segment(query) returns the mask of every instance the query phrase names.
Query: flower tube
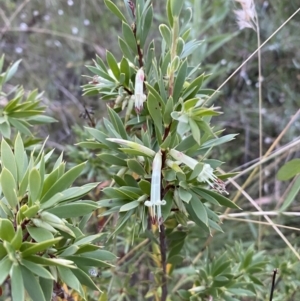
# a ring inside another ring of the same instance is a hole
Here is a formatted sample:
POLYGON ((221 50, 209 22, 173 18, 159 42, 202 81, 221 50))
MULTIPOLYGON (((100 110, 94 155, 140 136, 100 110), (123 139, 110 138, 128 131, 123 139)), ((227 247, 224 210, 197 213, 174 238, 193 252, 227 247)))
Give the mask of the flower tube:
POLYGON ((153 224, 158 224, 158 228, 160 232, 160 226, 163 222, 163 220, 161 210, 161 205, 165 205, 166 201, 165 200, 161 200, 161 176, 162 160, 162 156, 160 150, 155 156, 153 161, 152 168, 151 186, 150 201, 147 201, 143 204, 148 207, 149 207, 152 220, 153 224))
POLYGON ((185 154, 174 149, 170 149, 169 153, 173 158, 179 162, 184 164, 190 168, 192 170, 194 170, 197 164, 201 164, 204 166, 203 167, 201 171, 197 177, 197 181, 200 182, 204 182, 208 184, 212 188, 220 193, 224 193, 228 194, 225 187, 225 183, 221 180, 213 173, 213 169, 209 164, 200 162, 186 155, 185 154))
POLYGON ((141 67, 137 72, 135 80, 134 101, 135 99, 135 110, 137 114, 141 114, 140 113, 143 108, 143 104, 146 99, 146 95, 144 93, 144 78, 145 78, 143 69, 141 67))
POLYGON ((152 150, 145 146, 138 144, 138 143, 126 140, 117 138, 106 138, 106 140, 122 145, 123 145, 136 150, 142 152, 146 155, 150 157, 154 157, 156 153, 152 150))

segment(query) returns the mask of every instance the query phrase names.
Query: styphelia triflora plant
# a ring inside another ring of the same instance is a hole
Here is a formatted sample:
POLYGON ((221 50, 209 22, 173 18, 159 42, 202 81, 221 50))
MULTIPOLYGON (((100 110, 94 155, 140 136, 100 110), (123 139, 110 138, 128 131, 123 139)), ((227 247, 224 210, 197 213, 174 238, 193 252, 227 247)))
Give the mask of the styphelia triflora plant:
MULTIPOLYGON (((102 101, 107 101, 108 119, 104 118, 95 128, 90 127, 86 128, 92 138, 87 142, 81 142, 81 146, 90 146, 94 149, 99 149, 99 157, 110 173, 110 186, 103 189, 103 196, 98 203, 106 209, 101 215, 117 215, 117 223, 112 234, 114 236, 126 231, 126 227, 133 229, 132 233, 141 234, 150 230, 159 235, 160 266, 162 270, 161 283, 156 285, 161 287, 161 291, 152 290, 152 295, 163 301, 167 299, 167 263, 177 264, 169 256, 178 254, 183 245, 185 236, 180 237, 176 252, 166 246, 166 239, 180 229, 188 229, 191 222, 209 236, 212 229, 221 231, 217 211, 220 206, 239 208, 225 196, 227 192, 224 181, 231 174, 220 174, 217 169, 223 163, 215 158, 211 158, 213 148, 232 140, 235 134, 221 136, 223 130, 217 129, 211 124, 212 117, 220 115, 219 107, 205 105, 214 91, 201 86, 208 75, 201 73, 200 63, 195 66, 189 66, 189 56, 196 52, 201 42, 189 39, 192 10, 184 7, 184 0, 168 0, 166 5, 168 24, 158 25, 161 38, 160 45, 156 42, 147 40, 152 26, 153 12, 151 1, 138 0, 135 4, 131 1, 124 1, 129 14, 128 19, 112 1, 104 0, 108 9, 122 21, 122 37, 117 38, 123 56, 119 63, 111 52, 106 52, 106 62, 97 56, 93 66, 87 66, 97 80, 82 87, 86 96, 99 94, 102 101)), ((208 293, 204 289, 192 294, 196 296, 204 296, 208 293)), ((220 296, 221 291, 216 290, 212 295, 220 296)), ((237 284, 232 280, 228 286, 237 284)), ((249 292, 244 286, 243 292, 249 292)))

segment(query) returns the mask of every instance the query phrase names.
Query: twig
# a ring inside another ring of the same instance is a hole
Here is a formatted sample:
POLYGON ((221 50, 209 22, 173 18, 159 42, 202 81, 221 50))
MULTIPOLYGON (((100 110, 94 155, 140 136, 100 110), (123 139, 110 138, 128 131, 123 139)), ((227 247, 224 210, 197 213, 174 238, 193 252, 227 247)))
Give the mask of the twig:
POLYGON ((136 246, 133 248, 126 254, 121 258, 118 260, 117 265, 121 265, 123 262, 127 260, 127 258, 128 258, 139 249, 148 244, 151 241, 148 239, 146 239, 144 240, 136 246))
POLYGON ((167 258, 166 254, 167 250, 166 246, 165 227, 163 223, 162 224, 160 230, 160 245, 161 261, 163 274, 162 275, 162 280, 161 289, 162 287, 161 301, 166 301, 168 293, 167 282, 167 272, 166 268, 167 262, 166 258, 167 258))
POLYGON ((3 35, 9 28, 12 22, 15 18, 22 10, 30 1, 31 0, 24 0, 23 3, 20 4, 10 17, 9 19, 6 18, 4 19, 5 23, 5 27, 1 29, 1 33, 0 38, 1 39, 3 35))
POLYGON ((273 294, 275 287, 275 282, 277 271, 277 269, 274 269, 273 274, 272 280, 272 284, 270 296, 270 301, 274 300, 273 299, 273 294))
MULTIPOLYGON (((51 35, 63 38, 69 40, 75 41, 80 43, 90 45, 94 47, 94 48, 98 48, 100 47, 102 51, 102 47, 101 47, 98 45, 80 37, 74 36, 60 32, 46 29, 42 28, 33 27, 29 27, 25 29, 22 29, 17 27, 13 27, 8 29, 4 31, 7 32, 30 32, 44 34, 51 35)), ((6 27, 2 27, 0 30, 1 31, 6 27)))
MULTIPOLYGON (((248 219, 237 218, 228 216, 224 216, 222 217, 229 220, 238 221, 252 223, 261 225, 272 226, 267 222, 259 221, 248 219)), ((287 226, 279 224, 273 224, 276 226, 280 228, 283 228, 291 230, 300 231, 300 229, 298 228, 287 226)))

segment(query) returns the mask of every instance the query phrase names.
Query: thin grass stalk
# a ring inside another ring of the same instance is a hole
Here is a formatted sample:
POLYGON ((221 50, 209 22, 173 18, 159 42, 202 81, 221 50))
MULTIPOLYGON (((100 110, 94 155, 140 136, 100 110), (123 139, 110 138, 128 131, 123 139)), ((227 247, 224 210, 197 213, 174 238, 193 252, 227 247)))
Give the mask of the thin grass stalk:
POLYGON ((253 58, 255 54, 271 40, 287 23, 295 16, 300 12, 300 6, 284 23, 280 26, 261 44, 259 48, 254 51, 235 71, 213 92, 211 96, 206 99, 204 103, 207 103, 213 99, 213 98, 229 81, 245 64, 253 58))

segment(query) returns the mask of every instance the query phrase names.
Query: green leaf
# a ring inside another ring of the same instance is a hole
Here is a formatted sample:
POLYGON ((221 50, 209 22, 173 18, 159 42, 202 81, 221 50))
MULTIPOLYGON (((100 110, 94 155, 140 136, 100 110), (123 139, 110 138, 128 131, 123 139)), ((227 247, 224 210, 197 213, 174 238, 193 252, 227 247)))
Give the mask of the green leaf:
POLYGON ((190 83, 184 91, 182 98, 185 100, 186 99, 190 99, 195 97, 199 90, 201 86, 204 79, 205 74, 203 74, 199 76, 190 83))
POLYGON ((78 246, 83 245, 89 243, 98 239, 102 236, 104 235, 101 233, 99 233, 97 234, 86 236, 85 237, 78 240, 73 244, 76 246, 78 246))
POLYGON ((236 134, 230 134, 223 136, 219 138, 215 138, 210 140, 206 142, 201 145, 200 149, 205 149, 209 148, 226 143, 234 139, 235 139, 236 134))
POLYGON ((222 206, 236 209, 240 209, 240 207, 238 206, 229 199, 218 193, 213 191, 202 188, 198 188, 198 189, 203 191, 209 195, 210 195, 218 201, 222 206))
POLYGON ((197 123, 193 120, 194 119, 189 118, 189 123, 192 134, 192 135, 194 139, 198 144, 199 146, 201 143, 201 135, 200 130, 197 123))
POLYGON ((44 278, 39 278, 39 283, 45 297, 45 299, 46 301, 50 301, 52 300, 53 286, 54 282, 55 281, 44 278))
MULTIPOLYGON (((125 79, 124 84, 126 87, 129 87, 129 85, 131 74, 130 67, 128 61, 125 57, 123 57, 120 64, 120 72, 125 75, 125 79)), ((118 114, 116 114, 119 118, 120 118, 118 114)), ((124 139, 128 139, 126 138, 125 138, 122 136, 124 139)), ((110 109, 110 107, 107 108, 110 109)), ((127 137, 127 136, 128 135, 124 136, 127 137)))
POLYGON ((58 237, 56 238, 38 243, 36 243, 31 247, 28 248, 22 252, 22 257, 24 258, 37 253, 43 251, 59 242, 62 238, 63 237, 58 237))
POLYGON ((138 185, 143 192, 144 193, 148 195, 150 195, 151 187, 151 186, 150 182, 143 179, 140 181, 139 181, 138 185))
POLYGON ((125 174, 124 177, 124 181, 127 183, 124 185, 120 185, 123 186, 130 186, 136 188, 138 188, 139 187, 137 183, 137 181, 133 176, 129 174, 125 174))
POLYGON ((18 224, 17 229, 13 238, 11 241, 11 243, 12 247, 16 250, 19 250, 22 244, 23 237, 23 233, 22 229, 20 225, 19 226, 18 224))
POLYGON ((127 165, 126 161, 120 158, 115 155, 107 154, 108 153, 103 153, 97 156, 104 162, 110 165, 123 166, 127 166, 127 165))
POLYGON ((122 21, 125 22, 127 22, 125 17, 115 4, 112 1, 108 0, 104 0, 105 4, 110 11, 122 21))
POLYGON ((35 168, 34 168, 30 171, 29 176, 29 195, 32 203, 34 203, 38 200, 40 193, 41 189, 41 177, 39 171, 35 168))
POLYGON ((12 241, 15 235, 15 231, 13 225, 11 221, 7 219, 0 218, 0 236, 1 240, 2 240, 10 242, 12 241))
POLYGON ((17 301, 21 301, 25 300, 25 295, 23 283, 23 279, 20 266, 15 264, 12 266, 11 275, 11 284, 12 300, 17 301))
POLYGON ((46 210, 49 212, 61 218, 70 218, 82 216, 90 213, 96 210, 99 206, 95 202, 93 203, 81 201, 80 203, 75 203, 60 205, 56 207, 46 210))
POLYGON ((29 219, 35 216, 39 210, 40 209, 39 205, 34 205, 32 206, 27 209, 23 211, 23 215, 29 219))
POLYGON ((49 190, 54 184, 57 180, 59 176, 59 170, 57 166, 51 173, 47 175, 46 179, 44 180, 43 187, 41 195, 42 198, 49 190))
POLYGON ((156 97, 151 93, 148 94, 147 105, 148 109, 151 116, 153 120, 154 124, 158 130, 161 135, 162 133, 162 114, 160 105, 156 97))
POLYGON ((193 188, 192 190, 195 192, 205 200, 215 205, 220 206, 221 206, 215 198, 201 190, 200 188, 193 188))
POLYGON ((128 211, 132 209, 137 208, 140 204, 141 203, 137 201, 134 201, 130 202, 122 206, 121 207, 119 211, 122 212, 128 211))
POLYGON ((112 265, 101 260, 96 259, 91 257, 87 257, 81 256, 71 255, 73 256, 66 256, 66 259, 71 260, 78 266, 81 267, 91 266, 94 267, 112 267, 112 265))
POLYGON ((17 194, 16 193, 16 188, 17 190, 15 179, 12 174, 7 168, 3 168, 1 175, 1 183, 2 191, 6 199, 9 204, 13 209, 17 206, 18 202, 17 194))
POLYGON ((133 63, 134 61, 134 54, 133 56, 132 51, 127 44, 122 38, 118 37, 119 46, 122 52, 124 57, 128 59, 129 61, 133 63))
POLYGON ((27 268, 30 271, 36 275, 43 278, 50 279, 54 280, 54 278, 50 272, 45 268, 43 266, 32 262, 24 259, 21 259, 21 264, 27 268))
POLYGON ((6 279, 11 269, 13 263, 12 262, 9 258, 10 257, 6 256, 0 262, 0 272, 1 270, 0 277, 0 287, 6 279))
POLYGON ((108 251, 99 249, 96 249, 96 250, 88 252, 81 253, 83 257, 94 258, 103 261, 112 261, 116 260, 117 256, 112 253, 108 251))
POLYGON ((172 46, 172 35, 171 31, 167 25, 163 24, 162 23, 159 27, 159 30, 161 35, 165 41, 167 45, 169 48, 170 50, 172 46))
MULTIPOLYGON (((193 40, 188 42, 187 42, 184 46, 183 50, 180 56, 181 58, 182 59, 183 59, 194 53, 199 47, 202 43, 202 41, 193 40)), ((197 93, 200 87, 199 88, 195 90, 197 93)))
POLYGON ((192 135, 189 136, 180 142, 178 146, 177 145, 176 150, 183 152, 188 150, 192 148, 196 145, 196 141, 194 139, 192 135))
POLYGON ((32 300, 33 301, 48 301, 50 300, 46 300, 39 282, 37 280, 33 273, 23 266, 21 266, 22 275, 25 288, 29 295, 32 300))
POLYGON ((172 97, 169 97, 166 104, 164 112, 163 119, 165 125, 169 125, 171 123, 172 119, 171 114, 174 109, 174 102, 172 97))
MULTIPOLYGON (((123 22, 122 25, 122 30, 124 39, 126 43, 131 49, 134 53, 135 55, 138 54, 137 50, 137 46, 135 37, 131 28, 127 23, 123 22)), ((124 55, 125 57, 125 54, 124 55)))
POLYGON ((137 160, 133 159, 129 159, 128 161, 127 159, 127 164, 130 170, 131 170, 135 173, 139 175, 144 176, 146 173, 143 167, 142 166, 137 160))
MULTIPOLYGON (((0 263, 1 261, 7 254, 7 252, 4 246, 3 247, 3 243, 0 242, 0 263)), ((0 284, 1 286, 1 282, 0 284)))
MULTIPOLYGON (((192 201, 191 201, 187 204, 185 204, 185 206, 189 215, 190 219, 195 222, 196 226, 197 225, 207 232, 209 232, 208 224, 206 224, 202 221, 202 217, 204 217, 205 220, 205 214, 203 210, 202 211, 203 207, 199 213, 195 211, 196 210, 202 205, 196 204, 197 199, 193 201, 193 204, 195 203, 195 210, 194 208, 192 205, 192 201)), ((197 201, 200 202, 200 200, 197 201)), ((203 203, 202 206, 204 206, 203 203)), ((193 198, 191 199, 193 200, 193 198)), ((205 211, 205 208, 204 209, 205 211)))
POLYGON ((59 255, 63 257, 65 256, 74 255, 79 249, 79 247, 74 245, 72 245, 70 246, 65 249, 64 250, 64 251, 59 255))
POLYGON ((58 122, 59 121, 49 116, 41 115, 35 115, 37 116, 33 116, 27 119, 30 123, 31 124, 37 125, 38 124, 45 124, 58 122))
POLYGON ((117 149, 118 145, 115 143, 111 142, 105 139, 110 137, 108 136, 102 132, 96 129, 87 127, 85 129, 87 130, 89 134, 90 134, 98 141, 104 144, 108 149, 112 150, 117 149))
MULTIPOLYGON (((5 57, 3 53, 0 59, 0 72, 1 74, 4 62, 4 57, 5 57)), ((2 84, 1 81, 0 84, 2 84)))
MULTIPOLYGON (((99 68, 99 67, 90 66, 86 66, 91 72, 113 83, 115 83, 116 80, 109 75, 107 72, 100 69, 99 68)), ((93 87, 94 89, 94 86, 93 87)))
POLYGON ((172 13, 171 4, 172 0, 167 0, 167 4, 166 7, 167 13, 169 24, 172 29, 173 26, 173 17, 172 13))
POLYGON ((86 162, 84 162, 74 167, 68 171, 54 183, 54 184, 46 193, 42 198, 40 201, 42 203, 46 201, 56 194, 57 193, 62 191, 70 186, 77 178, 80 175, 84 168, 86 164, 86 162))
POLYGON ((118 223, 115 230, 111 235, 115 235, 121 231, 125 225, 125 224, 129 219, 132 215, 134 211, 134 209, 130 210, 125 213, 120 213, 118 221, 118 223))
POLYGON ((149 32, 151 28, 153 17, 153 8, 152 4, 150 4, 144 15, 145 15, 144 20, 143 18, 144 23, 143 21, 142 31, 141 33, 140 42, 141 48, 143 48, 149 32))
POLYGON ((62 267, 58 267, 58 270, 61 280, 67 284, 67 285, 75 290, 83 297, 84 297, 84 292, 81 285, 79 281, 69 268, 62 267))
POLYGON ((39 243, 40 242, 48 241, 49 240, 53 240, 54 238, 53 234, 49 231, 43 228, 40 228, 31 226, 27 226, 27 229, 30 235, 35 241, 39 243))
POLYGON ((63 192, 55 194, 55 195, 45 202, 39 207, 42 209, 46 209, 52 207, 56 204, 60 202, 72 200, 75 200, 82 197, 98 185, 98 183, 91 183, 78 187, 72 187, 63 191, 63 192))
POLYGON ((128 138, 124 125, 121 119, 117 113, 112 109, 109 107, 107 107, 109 116, 112 123, 115 129, 120 135, 123 139, 127 140, 128 138))
POLYGON ((23 118, 28 118, 28 120, 34 121, 35 118, 32 116, 39 115, 41 112, 38 110, 27 110, 25 111, 14 111, 10 113, 9 114, 10 117, 18 119, 23 118))
POLYGON ((300 159, 293 159, 282 166, 279 170, 277 174, 277 179, 283 181, 289 180, 295 176, 300 173, 300 159))
POLYGON ((183 6, 184 2, 185 1, 179 0, 172 0, 170 1, 171 5, 172 16, 175 17, 175 16, 177 17, 179 16, 183 6))
POLYGON ((179 195, 181 199, 182 200, 187 203, 189 203, 190 199, 191 201, 192 196, 193 195, 186 190, 181 187, 179 187, 179 195))
POLYGON ((297 196, 299 192, 300 188, 300 176, 297 176, 297 177, 291 188, 290 188, 288 193, 279 211, 282 212, 284 211, 290 206, 297 196))
POLYGON ((76 268, 72 265, 73 263, 72 261, 61 258, 48 258, 35 255, 31 255, 26 258, 26 259, 31 261, 35 263, 47 266, 61 266, 65 267, 76 268))
POLYGON ((111 52, 107 51, 106 54, 107 63, 116 79, 118 80, 120 76, 120 70, 117 62, 115 58, 111 52))
POLYGON ((24 157, 26 156, 26 152, 25 151, 22 139, 19 133, 18 133, 15 141, 14 148, 14 152, 16 165, 17 169, 18 177, 17 176, 19 184, 24 175, 26 169, 24 157))
POLYGON ((207 226, 208 224, 208 219, 207 212, 204 205, 203 204, 198 197, 194 194, 193 193, 190 203, 194 211, 199 219, 200 220, 207 226))
POLYGON ((187 60, 184 60, 181 65, 177 73, 177 74, 174 85, 173 98, 175 103, 177 102, 181 93, 184 83, 186 79, 187 67, 187 60))
POLYGON ((146 84, 145 82, 147 88, 158 102, 163 112, 165 109, 165 104, 163 99, 160 93, 152 86, 146 82, 146 84))
POLYGON ((73 273, 77 278, 81 284, 86 286, 94 290, 101 292, 100 288, 97 286, 89 276, 89 275, 84 272, 83 270, 79 269, 75 269, 71 271, 73 272, 73 273))
POLYGON ((16 164, 15 157, 8 143, 3 139, 2 138, 1 147, 1 159, 2 167, 4 167, 8 170, 10 171, 10 172, 13 176, 15 180, 16 183, 17 181, 17 168, 16 164))
POLYGON ((4 137, 9 139, 11 135, 11 129, 10 125, 7 121, 0 124, 0 132, 3 136, 4 137))
POLYGON ((29 128, 31 127, 30 123, 27 122, 27 121, 20 119, 16 119, 9 116, 8 115, 8 120, 10 124, 14 127, 20 132, 28 136, 32 136, 32 133, 29 128))
POLYGON ((13 77, 17 70, 19 65, 22 60, 21 59, 17 61, 10 67, 9 67, 6 73, 5 80, 4 78, 4 83, 8 81, 13 77))

